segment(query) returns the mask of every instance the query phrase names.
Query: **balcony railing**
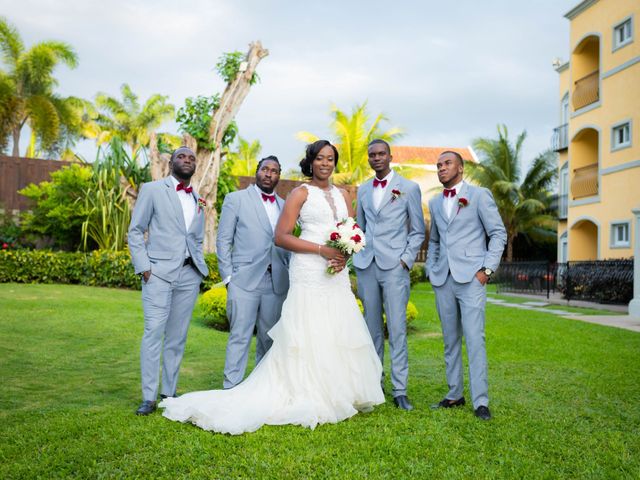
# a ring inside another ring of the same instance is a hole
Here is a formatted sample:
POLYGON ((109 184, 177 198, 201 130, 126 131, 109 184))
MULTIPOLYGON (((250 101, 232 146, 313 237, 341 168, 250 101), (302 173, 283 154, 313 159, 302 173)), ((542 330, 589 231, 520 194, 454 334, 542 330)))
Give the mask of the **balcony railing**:
POLYGON ((575 169, 573 179, 571 183, 571 192, 574 199, 598 195, 598 163, 575 169))
POLYGON ((575 81, 574 90, 572 96, 574 111, 596 102, 599 100, 599 69, 593 72, 580 79, 575 81))
POLYGON ((558 219, 563 220, 567 219, 568 215, 568 194, 562 194, 558 196, 558 219))
POLYGON ((566 123, 558 127, 554 128, 553 132, 552 141, 552 149, 557 152, 568 148, 568 125, 566 123))

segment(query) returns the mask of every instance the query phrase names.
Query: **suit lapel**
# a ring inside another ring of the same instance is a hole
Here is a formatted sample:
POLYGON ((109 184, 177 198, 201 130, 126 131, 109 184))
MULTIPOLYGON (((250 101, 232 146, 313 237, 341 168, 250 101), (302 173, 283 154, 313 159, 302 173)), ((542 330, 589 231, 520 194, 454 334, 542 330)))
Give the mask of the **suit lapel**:
POLYGON ((449 223, 449 219, 448 219, 444 210, 444 197, 442 193, 441 192, 435 200, 436 204, 436 211, 441 217, 443 221, 447 224, 449 223))
POLYGON ((452 208, 451 215, 449 222, 450 225, 457 217, 460 212, 461 208, 458 202, 460 198, 468 198, 468 188, 466 183, 463 183, 457 195, 457 199, 452 208))
POLYGON ((247 188, 249 196, 251 199, 253 204, 260 223, 265 230, 271 234, 273 234, 273 230, 265 209, 263 203, 263 201, 253 184, 247 188))
POLYGON ((173 183, 170 177, 166 177, 164 182, 166 187, 166 193, 173 207, 175 215, 179 225, 182 232, 186 234, 185 221, 181 203, 178 197, 173 183))
POLYGON ((392 180, 385 189, 382 200, 378 209, 378 213, 390 202, 391 198, 391 192, 395 189, 400 190, 400 186, 402 179, 395 171, 392 180))

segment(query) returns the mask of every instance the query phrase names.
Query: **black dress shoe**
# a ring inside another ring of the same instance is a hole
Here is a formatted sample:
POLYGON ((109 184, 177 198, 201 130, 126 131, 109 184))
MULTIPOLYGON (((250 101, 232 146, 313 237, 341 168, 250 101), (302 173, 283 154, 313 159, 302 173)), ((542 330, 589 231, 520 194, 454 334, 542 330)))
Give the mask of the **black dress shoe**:
POLYGON ((413 405, 410 403, 408 397, 405 395, 401 395, 393 398, 394 402, 394 403, 398 408, 409 411, 414 409, 413 405))
POLYGON ((490 420, 492 417, 489 408, 486 406, 479 406, 474 412, 475 416, 483 420, 490 420))
POLYGON ((156 410, 157 406, 157 405, 155 401, 143 401, 139 407, 136 412, 136 415, 146 416, 152 413, 156 410))
POLYGON ((466 403, 465 399, 466 398, 462 397, 460 399, 456 400, 450 400, 446 398, 441 401, 437 404, 433 405, 432 406, 433 409, 444 408, 451 408, 465 405, 466 403))
POLYGON ((169 398, 177 398, 178 396, 177 394, 171 395, 160 394, 160 399, 163 400, 169 398))

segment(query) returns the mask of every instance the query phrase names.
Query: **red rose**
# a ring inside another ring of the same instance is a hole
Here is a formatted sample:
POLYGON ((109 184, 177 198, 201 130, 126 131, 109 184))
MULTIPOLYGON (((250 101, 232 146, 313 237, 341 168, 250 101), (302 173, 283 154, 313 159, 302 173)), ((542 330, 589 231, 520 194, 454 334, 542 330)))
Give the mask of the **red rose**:
POLYGON ((330 240, 332 241, 336 241, 340 239, 341 238, 339 233, 337 232, 332 232, 330 236, 330 240))
POLYGON ((7 243, 3 243, 2 247, 3 249, 7 249, 8 248, 8 244, 7 243))
POLYGON ((352 240, 356 243, 360 243, 361 241, 362 240, 360 235, 357 234, 353 236, 352 235, 351 240, 352 240))
POLYGON ((399 190, 395 189, 392 190, 392 194, 393 194, 397 196, 401 194, 401 192, 399 190))
POLYGON ((468 200, 466 198, 462 197, 461 196, 458 200, 458 202, 459 206, 463 207, 468 205, 468 200))
POLYGON ((353 227, 353 229, 360 229, 359 225, 356 223, 355 223, 353 227))

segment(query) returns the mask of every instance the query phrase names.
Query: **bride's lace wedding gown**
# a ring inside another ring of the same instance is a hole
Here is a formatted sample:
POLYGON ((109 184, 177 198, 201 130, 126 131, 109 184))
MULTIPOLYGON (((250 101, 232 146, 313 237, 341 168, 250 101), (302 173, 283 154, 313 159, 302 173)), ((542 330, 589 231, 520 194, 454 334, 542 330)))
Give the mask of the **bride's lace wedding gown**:
MULTIPOLYGON (((290 265, 290 287, 279 322, 269 331, 274 344, 247 379, 233 389, 194 392, 163 400, 159 406, 164 409, 163 415, 172 420, 192 423, 206 430, 234 434, 255 431, 263 425, 295 424, 313 428, 318 424, 339 422, 385 401, 380 384, 382 368, 364 320, 351 291, 347 269, 335 275, 326 274, 327 262, 319 255, 293 253, 290 265)), ((306 185, 308 196, 300 211, 299 220, 302 232, 300 238, 321 244, 325 243, 330 229, 337 221, 347 217, 348 213, 344 198, 336 186, 326 192, 314 186, 306 185)))

